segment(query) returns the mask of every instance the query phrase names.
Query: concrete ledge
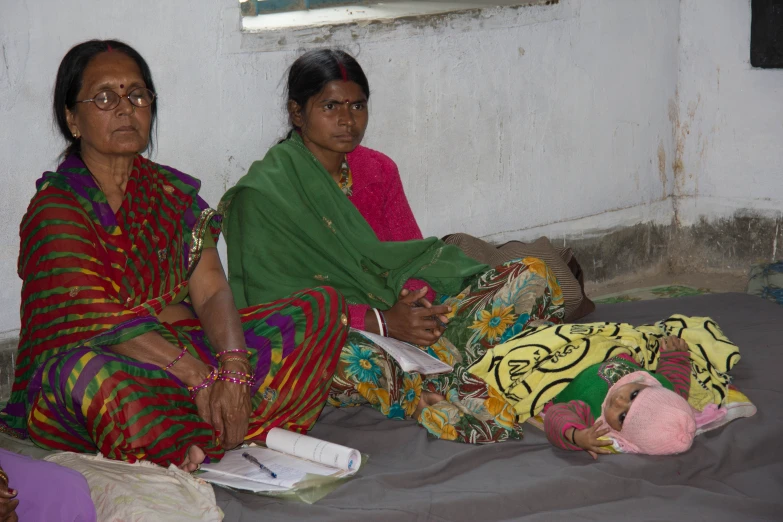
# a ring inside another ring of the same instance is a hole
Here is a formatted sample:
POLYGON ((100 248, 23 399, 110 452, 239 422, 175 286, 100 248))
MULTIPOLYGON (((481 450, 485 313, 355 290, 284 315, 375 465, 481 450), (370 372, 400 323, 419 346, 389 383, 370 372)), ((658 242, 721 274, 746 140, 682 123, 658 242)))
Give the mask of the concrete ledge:
POLYGON ((664 225, 648 222, 612 231, 602 235, 584 239, 576 238, 565 238, 564 245, 572 248, 585 274, 585 279, 591 281, 605 281, 629 274, 650 270, 666 271, 669 267, 669 253, 671 241, 675 233, 673 225, 664 225))
POLYGON ((750 265, 770 262, 781 258, 781 250, 778 245, 783 245, 783 233, 780 215, 771 215, 754 210, 743 209, 735 211, 733 215, 709 220, 703 217, 691 225, 679 227, 670 247, 669 262, 671 270, 679 272, 748 270, 750 265))
POLYGON ((740 209, 724 217, 708 219, 702 216, 690 225, 649 222, 607 231, 602 234, 593 234, 588 238, 571 237, 557 238, 557 244, 571 247, 584 270, 586 281, 601 282, 644 271, 655 271, 672 274, 693 273, 725 273, 730 274, 747 273, 751 265, 770 262, 783 257, 783 229, 781 216, 749 209, 740 209))

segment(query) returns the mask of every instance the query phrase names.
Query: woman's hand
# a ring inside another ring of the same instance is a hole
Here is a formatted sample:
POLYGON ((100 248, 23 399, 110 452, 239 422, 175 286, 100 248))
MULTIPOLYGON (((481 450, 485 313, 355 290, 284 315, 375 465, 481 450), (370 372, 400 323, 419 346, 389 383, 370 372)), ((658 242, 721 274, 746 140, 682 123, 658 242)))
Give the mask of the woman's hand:
POLYGON ((0 467, 0 470, 0 492, 0 522, 18 522, 18 517, 16 513, 16 509, 19 503, 16 499, 17 492, 9 487, 5 474, 0 467))
MULTIPOLYGON (((243 349, 245 345, 244 335, 239 315, 229 286, 222 268, 216 248, 205 248, 190 280, 189 290, 193 306, 205 332, 212 345, 224 349, 243 349)), ((217 380, 209 389, 209 393, 200 390, 199 395, 208 396, 203 399, 196 397, 200 412, 219 434, 221 445, 226 449, 231 449, 242 443, 247 432, 251 410, 249 389, 246 385, 217 380)), ((220 366, 225 370, 247 372, 250 368, 248 362, 232 361, 220 366)))
POLYGON ((224 381, 217 381, 214 386, 210 398, 210 406, 212 414, 212 423, 216 431, 221 433, 221 445, 228 450, 235 448, 243 442, 248 430, 251 409, 250 390, 248 386, 224 381))
MULTIPOLYGON (((219 442, 222 447, 228 450, 234 448, 243 442, 247 433, 251 411, 250 389, 246 385, 219 380, 212 385, 199 391, 195 397, 195 401, 200 415, 206 422, 210 423, 219 435, 219 442)), ((222 369, 233 371, 247 372, 249 366, 232 361, 222 365, 222 369)))
POLYGON ((600 437, 605 436, 611 429, 607 427, 603 427, 603 422, 597 421, 592 427, 580 430, 572 427, 571 438, 574 444, 587 452, 595 459, 597 459, 598 454, 611 454, 612 452, 604 447, 613 445, 612 440, 601 440, 600 437))
POLYGON ((436 317, 441 316, 441 322, 450 311, 450 307, 446 305, 432 306, 424 297, 428 291, 425 287, 415 292, 402 291, 396 304, 390 309, 383 312, 389 332, 389 336, 406 342, 424 346, 428 346, 436 342, 442 334, 443 330, 436 321, 436 317), (416 306, 420 302, 425 302, 430 306, 416 306))
MULTIPOLYGON (((433 304, 423 296, 416 301, 416 305, 426 308, 432 308, 433 304)), ((443 314, 437 315, 437 317, 441 324, 440 325, 442 329, 448 324, 449 320, 447 316, 443 314)), ((407 296, 410 292, 409 290, 403 289, 400 294, 400 298, 407 296)), ((424 292, 426 296, 426 287, 424 292)), ((423 289, 421 289, 416 292, 419 292, 423 289)), ((449 312, 451 311, 449 306, 449 312)))

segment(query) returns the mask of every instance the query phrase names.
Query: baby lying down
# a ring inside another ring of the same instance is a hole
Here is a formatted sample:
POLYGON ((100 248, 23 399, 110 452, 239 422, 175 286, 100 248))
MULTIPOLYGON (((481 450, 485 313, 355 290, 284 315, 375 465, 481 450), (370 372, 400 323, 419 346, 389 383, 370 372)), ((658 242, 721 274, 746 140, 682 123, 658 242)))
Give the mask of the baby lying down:
POLYGON ((558 448, 587 451, 594 459, 599 455, 619 452, 664 455, 682 453, 690 448, 698 428, 722 420, 727 411, 712 404, 700 412, 691 407, 688 402, 691 369, 688 345, 684 340, 673 336, 661 339, 660 358, 656 372, 644 370, 630 356, 623 354, 586 368, 544 408, 544 426, 548 440, 558 448))

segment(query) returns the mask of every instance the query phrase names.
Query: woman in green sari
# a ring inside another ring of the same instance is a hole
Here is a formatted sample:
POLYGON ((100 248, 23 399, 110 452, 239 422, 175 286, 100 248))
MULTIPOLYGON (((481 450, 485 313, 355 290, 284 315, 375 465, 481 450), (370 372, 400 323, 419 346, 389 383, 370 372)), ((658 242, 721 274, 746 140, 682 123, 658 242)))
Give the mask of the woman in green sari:
POLYGON ((527 258, 491 268, 465 256, 459 249, 434 238, 423 239, 408 206, 395 164, 381 153, 360 146, 368 121, 369 84, 359 64, 347 53, 324 49, 307 52, 292 65, 288 79, 288 109, 293 130, 226 193, 221 202, 228 253, 229 281, 238 307, 269 301, 313 285, 326 284, 341 291, 349 303, 350 322, 354 328, 411 342, 455 368, 450 374, 429 377, 405 372, 381 349, 356 331, 349 334, 331 387, 329 403, 337 407, 369 404, 391 418, 414 418, 437 438, 474 443, 495 442, 522 436, 512 409, 499 393, 466 370, 490 348, 532 323, 561 322, 564 313, 561 289, 548 267, 539 259, 527 258))

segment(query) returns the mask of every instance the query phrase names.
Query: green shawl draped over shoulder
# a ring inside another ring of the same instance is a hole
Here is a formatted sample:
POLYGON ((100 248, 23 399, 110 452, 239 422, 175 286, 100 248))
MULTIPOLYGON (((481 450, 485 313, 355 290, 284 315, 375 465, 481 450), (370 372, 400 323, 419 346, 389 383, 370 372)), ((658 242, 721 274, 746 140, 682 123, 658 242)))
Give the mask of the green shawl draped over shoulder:
POLYGON ((462 290, 465 279, 488 268, 463 254, 457 247, 446 245, 436 237, 404 242, 380 242, 370 226, 321 164, 306 147, 298 134, 293 132, 292 137, 271 148, 263 160, 254 162, 245 176, 223 196, 219 208, 224 217, 223 228, 227 245, 229 282, 238 308, 242 308, 276 300, 302 289, 325 285, 338 289, 351 304, 366 304, 385 311, 395 303, 404 284, 410 278, 425 279, 437 293, 452 295, 462 290))

